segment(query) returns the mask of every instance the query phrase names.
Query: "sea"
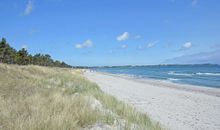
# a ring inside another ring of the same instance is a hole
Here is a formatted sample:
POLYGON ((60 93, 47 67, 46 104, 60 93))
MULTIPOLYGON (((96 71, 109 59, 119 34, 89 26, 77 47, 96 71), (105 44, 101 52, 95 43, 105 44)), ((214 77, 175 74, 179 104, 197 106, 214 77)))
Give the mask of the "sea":
POLYGON ((194 85, 203 87, 209 87, 220 88, 220 65, 207 64, 203 64, 201 65, 156 65, 136 66, 116 66, 108 67, 110 66, 102 67, 95 67, 94 70, 96 71, 114 74, 126 75, 131 77, 145 79, 145 78, 149 79, 154 79, 165 80, 176 83, 194 85))

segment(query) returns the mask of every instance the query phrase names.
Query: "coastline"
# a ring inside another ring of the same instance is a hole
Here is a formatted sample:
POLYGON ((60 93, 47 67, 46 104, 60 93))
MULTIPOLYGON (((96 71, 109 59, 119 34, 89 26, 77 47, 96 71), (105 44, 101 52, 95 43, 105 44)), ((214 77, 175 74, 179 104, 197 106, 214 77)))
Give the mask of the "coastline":
POLYGON ((137 109, 148 114, 153 120, 158 121, 163 125, 171 130, 178 129, 182 130, 186 129, 190 130, 197 129, 209 129, 211 130, 216 129, 220 129, 220 89, 216 88, 203 87, 183 84, 178 84, 166 81, 150 79, 138 79, 131 77, 106 73, 94 72, 86 71, 83 75, 90 80, 97 83, 103 91, 112 95, 116 97, 116 98, 133 106, 137 109))
POLYGON ((111 76, 122 78, 130 80, 137 82, 139 82, 149 84, 156 87, 166 87, 176 89, 187 91, 194 92, 202 93, 213 96, 220 97, 220 88, 209 87, 205 86, 200 86, 187 84, 181 83, 175 83, 171 81, 165 80, 156 79, 148 78, 137 78, 137 77, 124 74, 114 74, 103 72, 96 72, 94 73, 98 73, 111 76))

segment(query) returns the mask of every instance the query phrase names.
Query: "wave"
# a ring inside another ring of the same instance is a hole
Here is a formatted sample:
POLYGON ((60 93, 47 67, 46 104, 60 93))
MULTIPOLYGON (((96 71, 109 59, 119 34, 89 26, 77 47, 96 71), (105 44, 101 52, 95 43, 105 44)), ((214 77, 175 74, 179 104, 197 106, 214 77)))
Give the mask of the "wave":
POLYGON ((220 73, 202 73, 198 72, 200 73, 196 73, 196 75, 202 75, 215 76, 220 76, 220 73))
POLYGON ((179 73, 177 72, 172 71, 168 72, 169 75, 173 75, 182 76, 192 76, 196 75, 207 76, 220 76, 220 73, 205 73, 201 72, 195 73, 179 73))
POLYGON ((177 73, 173 71, 168 72, 169 75, 173 75, 184 76, 192 76, 194 74, 184 73, 177 73))
POLYGON ((169 81, 177 81, 181 79, 172 78, 168 78, 169 81))

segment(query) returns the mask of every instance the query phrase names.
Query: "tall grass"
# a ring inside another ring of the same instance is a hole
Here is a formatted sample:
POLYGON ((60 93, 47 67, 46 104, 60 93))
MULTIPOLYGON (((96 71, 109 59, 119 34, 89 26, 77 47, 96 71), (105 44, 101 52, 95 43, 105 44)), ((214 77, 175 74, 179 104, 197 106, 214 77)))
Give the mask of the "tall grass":
POLYGON ((118 101, 113 97, 102 92, 97 85, 87 80, 81 76, 81 71, 77 70, 60 68, 51 68, 35 66, 21 66, 0 64, 0 129, 7 130, 69 130, 86 128, 97 123, 101 123, 110 125, 114 125, 115 120, 124 120, 126 126, 122 129, 134 129, 133 124, 137 125, 136 129, 145 129, 156 130, 161 129, 160 125, 151 121, 147 115, 137 112, 131 107, 123 103, 118 101), (92 97, 98 100, 103 106, 104 111, 92 108, 90 101, 84 97, 92 97))

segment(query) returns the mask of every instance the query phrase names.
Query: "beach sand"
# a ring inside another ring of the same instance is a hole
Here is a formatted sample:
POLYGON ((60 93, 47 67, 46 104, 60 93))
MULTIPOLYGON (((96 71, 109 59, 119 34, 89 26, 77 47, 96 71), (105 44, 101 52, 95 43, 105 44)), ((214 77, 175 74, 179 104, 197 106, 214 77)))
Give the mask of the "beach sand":
POLYGON ((143 80, 138 80, 133 78, 102 73, 96 72, 91 72, 87 71, 84 75, 90 80, 98 84, 103 91, 110 94, 114 96, 118 99, 129 104, 130 104, 138 110, 146 113, 150 116, 152 120, 157 121, 166 128, 173 130, 220 130, 220 89, 215 88, 211 88, 201 87, 189 85, 184 85, 158 80, 153 80, 149 79, 143 80))

